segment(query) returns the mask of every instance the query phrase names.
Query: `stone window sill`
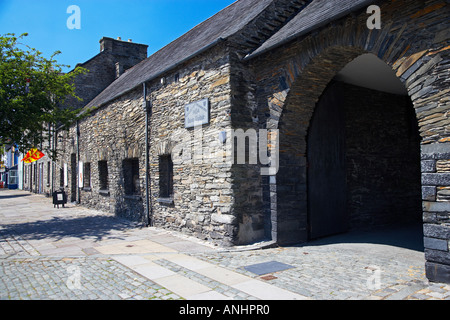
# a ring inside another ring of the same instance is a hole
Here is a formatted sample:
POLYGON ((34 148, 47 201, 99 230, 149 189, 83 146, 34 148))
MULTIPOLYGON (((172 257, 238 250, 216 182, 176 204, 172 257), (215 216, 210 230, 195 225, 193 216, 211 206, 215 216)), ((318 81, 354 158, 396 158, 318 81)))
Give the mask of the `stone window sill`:
POLYGON ((142 199, 141 196, 137 195, 124 195, 124 199, 139 201, 143 200, 142 199))
POLYGON ((82 190, 85 191, 91 191, 92 190, 91 187, 83 187, 82 190))
POLYGON ((110 196, 110 194, 109 190, 99 190, 99 194, 103 195, 104 196, 110 196))
POLYGON ((174 204, 174 202, 173 198, 159 198, 156 200, 160 203, 172 205, 170 204, 174 204))

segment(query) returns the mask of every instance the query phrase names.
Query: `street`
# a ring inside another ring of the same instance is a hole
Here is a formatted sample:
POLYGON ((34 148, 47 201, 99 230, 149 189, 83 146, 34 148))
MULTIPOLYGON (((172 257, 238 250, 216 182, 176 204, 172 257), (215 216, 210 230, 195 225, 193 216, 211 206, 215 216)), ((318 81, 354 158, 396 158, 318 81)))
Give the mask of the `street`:
POLYGON ((450 300, 450 285, 429 283, 424 274, 424 258, 419 237, 407 238, 417 233, 416 227, 389 230, 369 234, 359 233, 336 236, 296 246, 267 248, 258 245, 229 248, 222 248, 183 234, 154 227, 146 228, 132 222, 115 217, 111 214, 89 209, 70 203, 63 208, 54 208, 50 198, 23 191, 0 189, 0 300, 265 300, 437 300, 450 300), (396 239, 395 243, 387 241, 390 237, 396 239))

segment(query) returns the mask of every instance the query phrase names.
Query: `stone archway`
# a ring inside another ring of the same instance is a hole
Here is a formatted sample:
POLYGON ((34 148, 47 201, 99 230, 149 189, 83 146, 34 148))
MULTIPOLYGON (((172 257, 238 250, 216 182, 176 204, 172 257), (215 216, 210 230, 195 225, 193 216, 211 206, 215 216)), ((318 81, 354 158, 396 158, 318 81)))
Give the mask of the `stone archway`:
POLYGON ((345 65, 365 51, 350 47, 345 49, 332 47, 328 49, 310 62, 303 70, 298 79, 294 81, 284 102, 282 114, 277 125, 280 137, 280 165, 276 180, 277 193, 276 230, 276 239, 279 244, 286 244, 307 241, 309 237, 308 222, 307 157, 307 137, 309 125, 316 105, 322 93, 333 78, 345 65))
MULTIPOLYGON (((420 169, 420 138, 413 106, 403 85, 388 66, 370 53, 359 57, 347 65, 333 80, 327 87, 317 103, 308 129, 306 158, 307 164, 308 239, 312 239, 353 230, 370 230, 374 228, 395 225, 403 226, 422 221, 420 169)), ((420 240, 423 233, 416 233, 420 240)))
MULTIPOLYGON (((281 244, 307 241, 309 237, 308 215, 307 162, 307 135, 316 105, 325 89, 339 71, 356 58, 368 52, 362 49, 353 47, 334 46, 325 49, 321 52, 304 67, 298 77, 292 81, 292 85, 287 90, 286 98, 283 102, 282 112, 276 126, 280 131, 280 168, 276 178, 277 195, 276 228, 276 240, 281 244)), ((417 90, 411 87, 417 87, 417 83, 429 83, 428 87, 420 85, 422 92, 434 92, 428 77, 415 76, 413 81, 409 80, 405 83, 417 114, 417 104, 421 105, 423 96, 411 94, 417 90)), ((411 57, 417 65, 414 70, 429 70, 443 59, 438 54, 433 57, 428 56, 424 61, 420 61, 418 54, 411 57)), ((401 75, 401 72, 408 72, 409 68, 405 70, 397 70, 397 75, 401 75)), ((420 128, 422 137, 424 137, 424 130, 420 128)))
POLYGON ((424 240, 427 275, 430 280, 450 282, 449 230, 448 219, 450 208, 447 193, 450 188, 450 170, 446 170, 450 157, 450 122, 448 116, 450 109, 448 78, 450 51, 445 22, 449 12, 448 5, 443 4, 436 6, 428 2, 384 2, 380 7, 383 14, 383 25, 381 30, 367 30, 365 12, 345 17, 311 33, 284 43, 280 46, 252 59, 258 90, 256 94, 261 128, 279 129, 280 143, 280 166, 278 174, 269 180, 266 206, 270 213, 271 238, 281 244, 295 243, 307 241, 309 236, 308 223, 307 148, 307 135, 316 104, 327 86, 340 70, 357 57, 370 52, 392 69, 407 91, 412 104, 422 141, 420 158, 421 170, 421 182, 424 240), (434 16, 436 20, 438 11, 444 22, 430 24, 434 16), (403 5, 408 6, 409 12, 397 9, 403 5))

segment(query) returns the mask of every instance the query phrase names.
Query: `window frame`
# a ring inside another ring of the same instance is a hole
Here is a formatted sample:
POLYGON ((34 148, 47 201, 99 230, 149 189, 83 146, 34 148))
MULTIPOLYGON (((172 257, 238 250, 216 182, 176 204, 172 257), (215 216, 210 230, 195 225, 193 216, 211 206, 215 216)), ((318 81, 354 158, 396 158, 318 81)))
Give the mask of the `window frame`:
POLYGON ((124 192, 124 196, 140 196, 141 192, 139 169, 139 158, 127 158, 122 161, 123 182, 124 192), (127 174, 131 171, 131 177, 127 174), (136 177, 137 175, 137 181, 136 177))
POLYGON ((172 158, 170 154, 167 154, 159 156, 159 202, 167 202, 168 199, 170 203, 173 202, 174 194, 174 185, 173 181, 174 177, 174 168, 172 158))
POLYGON ((98 163, 99 187, 99 191, 109 191, 109 178, 108 161, 104 160, 99 160, 98 163))
POLYGON ((92 190, 91 189, 91 164, 90 162, 87 162, 83 163, 83 190, 88 191, 92 190))

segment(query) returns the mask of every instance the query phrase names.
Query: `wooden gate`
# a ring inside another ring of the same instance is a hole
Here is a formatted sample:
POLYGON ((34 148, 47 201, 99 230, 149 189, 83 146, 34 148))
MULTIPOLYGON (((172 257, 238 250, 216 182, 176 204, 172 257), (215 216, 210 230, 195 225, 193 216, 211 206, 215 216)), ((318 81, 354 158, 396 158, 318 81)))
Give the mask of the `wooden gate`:
POLYGON ((308 205, 309 235, 310 239, 318 238, 347 231, 348 219, 347 215, 345 149, 345 118, 341 87, 339 83, 332 83, 325 90, 316 107, 310 125, 307 142, 308 149, 307 153, 308 165, 308 205))

